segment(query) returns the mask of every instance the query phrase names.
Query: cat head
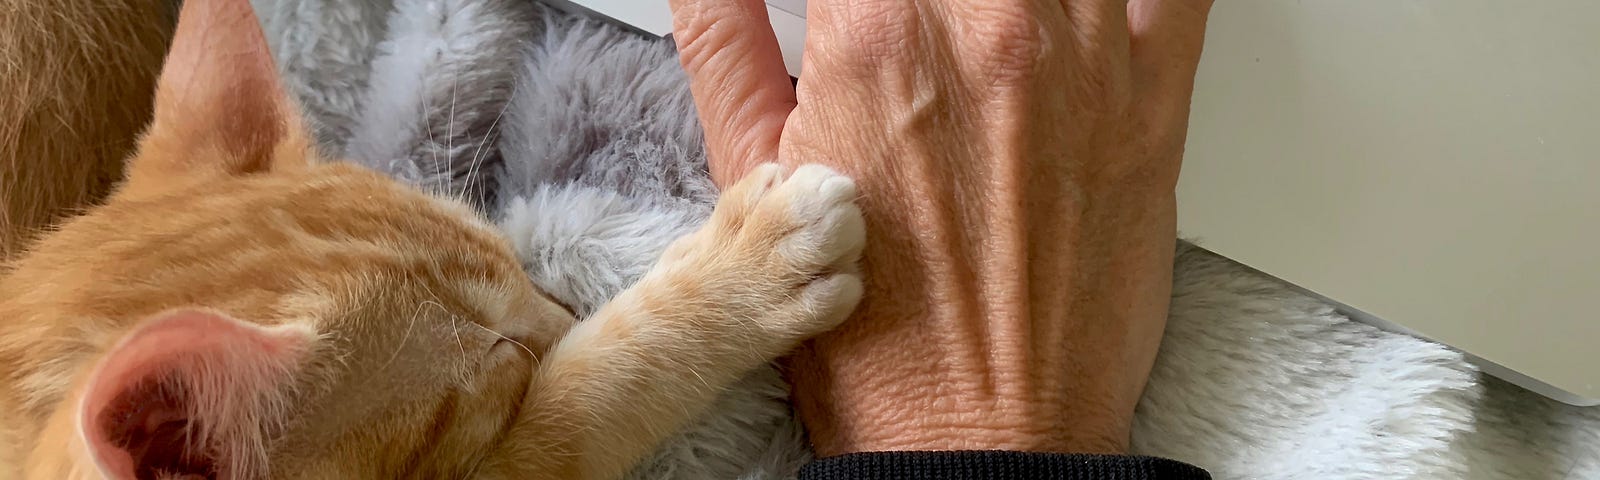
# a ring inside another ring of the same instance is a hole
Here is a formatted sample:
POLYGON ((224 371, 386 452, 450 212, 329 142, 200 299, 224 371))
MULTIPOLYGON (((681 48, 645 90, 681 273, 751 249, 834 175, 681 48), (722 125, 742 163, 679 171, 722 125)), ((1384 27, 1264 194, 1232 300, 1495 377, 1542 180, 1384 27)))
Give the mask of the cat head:
POLYGON ((109 200, 39 241, 0 284, 0 357, 0 407, 37 420, 38 441, 27 461, 32 472, 51 478, 256 477, 319 478, 462 477, 515 419, 539 356, 572 322, 571 314, 534 288, 506 241, 480 217, 459 202, 422 193, 370 171, 320 159, 278 79, 256 19, 246 0, 186 0, 170 52, 159 79, 154 120, 129 163, 126 181, 109 200))

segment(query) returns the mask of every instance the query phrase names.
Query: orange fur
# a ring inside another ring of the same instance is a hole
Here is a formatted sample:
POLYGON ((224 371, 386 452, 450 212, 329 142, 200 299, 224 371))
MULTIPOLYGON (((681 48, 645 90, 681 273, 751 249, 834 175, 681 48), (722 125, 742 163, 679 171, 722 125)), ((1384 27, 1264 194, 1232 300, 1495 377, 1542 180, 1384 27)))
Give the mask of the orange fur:
POLYGON ((706 228, 679 240, 641 281, 575 328, 569 313, 533 287, 505 239, 458 201, 428 195, 361 168, 319 159, 276 77, 246 0, 187 0, 158 87, 155 118, 129 164, 127 180, 106 201, 39 240, 0 281, 0 478, 40 479, 223 478, 448 478, 531 479, 614 478, 702 409, 738 376, 844 319, 862 292, 853 266, 864 239, 852 182, 820 167, 761 168, 723 197, 706 228))
POLYGON ((0 171, 0 261, 6 260, 46 226, 103 198, 121 174, 122 161, 131 153, 137 134, 150 119, 155 78, 165 52, 172 25, 171 13, 157 0, 0 0, 0 171))

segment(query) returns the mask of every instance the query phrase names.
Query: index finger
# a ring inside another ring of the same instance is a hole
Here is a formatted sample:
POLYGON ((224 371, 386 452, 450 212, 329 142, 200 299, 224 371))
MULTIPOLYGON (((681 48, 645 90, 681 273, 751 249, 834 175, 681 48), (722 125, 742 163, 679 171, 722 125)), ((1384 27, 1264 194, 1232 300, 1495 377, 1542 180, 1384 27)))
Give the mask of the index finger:
POLYGON ((778 141, 789 114, 795 106, 795 95, 763 0, 671 0, 674 22, 674 39, 679 49, 680 61, 689 77, 691 89, 705 134, 709 167, 715 184, 727 187, 752 166, 777 160, 778 141))

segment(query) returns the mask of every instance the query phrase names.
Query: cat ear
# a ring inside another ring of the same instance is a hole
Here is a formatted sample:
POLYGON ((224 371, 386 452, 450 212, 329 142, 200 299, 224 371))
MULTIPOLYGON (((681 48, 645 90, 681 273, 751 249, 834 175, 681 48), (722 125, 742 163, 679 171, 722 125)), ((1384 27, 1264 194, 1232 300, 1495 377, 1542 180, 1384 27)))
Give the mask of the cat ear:
POLYGON ((263 424, 281 418, 280 394, 303 353, 308 349, 316 335, 309 328, 257 326, 212 312, 187 310, 164 313, 147 320, 103 357, 87 386, 79 408, 78 429, 89 453, 106 478, 119 480, 174 475, 210 478, 250 478, 264 466, 263 424))
POLYGON ((247 174, 304 167, 310 152, 309 138, 291 101, 282 86, 259 23, 248 0, 188 0, 183 3, 173 40, 158 80, 153 122, 141 141, 139 153, 130 163, 129 181, 170 182, 175 178, 192 179, 205 174, 247 174))

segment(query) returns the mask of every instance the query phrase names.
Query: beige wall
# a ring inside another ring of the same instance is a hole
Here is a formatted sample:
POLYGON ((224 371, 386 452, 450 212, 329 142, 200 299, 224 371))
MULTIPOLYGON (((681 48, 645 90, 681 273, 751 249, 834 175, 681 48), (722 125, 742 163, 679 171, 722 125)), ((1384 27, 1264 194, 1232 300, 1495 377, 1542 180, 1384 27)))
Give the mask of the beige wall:
POLYGON ((1528 2, 1443 0, 1221 0, 1216 5, 1197 87, 1188 156, 1180 189, 1180 227, 1186 236, 1199 237, 1203 246, 1337 300, 1584 397, 1600 399, 1600 374, 1592 367, 1600 329, 1600 147, 1600 2, 1573 0, 1528 2))

